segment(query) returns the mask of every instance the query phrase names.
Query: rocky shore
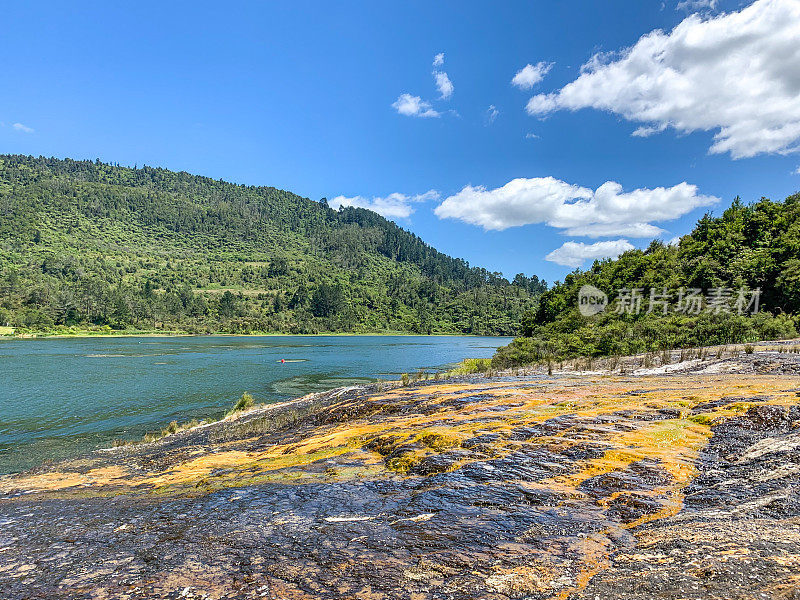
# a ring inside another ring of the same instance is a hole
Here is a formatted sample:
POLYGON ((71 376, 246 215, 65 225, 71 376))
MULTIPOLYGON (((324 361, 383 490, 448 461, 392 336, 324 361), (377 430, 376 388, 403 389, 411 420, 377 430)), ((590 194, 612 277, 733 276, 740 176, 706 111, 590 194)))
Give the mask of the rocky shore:
POLYGON ((127 446, 0 479, 0 596, 5 599, 84 598, 355 598, 378 599, 637 598, 800 598, 800 359, 795 353, 762 351, 725 358, 689 362, 683 367, 622 375, 605 372, 475 377, 397 387, 346 388, 253 410, 224 421, 170 435, 155 443, 127 446))

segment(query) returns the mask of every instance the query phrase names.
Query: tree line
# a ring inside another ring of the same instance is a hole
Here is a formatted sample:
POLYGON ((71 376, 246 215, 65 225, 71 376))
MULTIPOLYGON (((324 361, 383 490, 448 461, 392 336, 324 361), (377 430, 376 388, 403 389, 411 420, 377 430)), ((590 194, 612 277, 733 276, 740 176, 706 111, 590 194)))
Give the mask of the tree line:
POLYGON ((596 260, 588 270, 575 270, 542 294, 536 307, 526 312, 521 324, 522 336, 498 352, 494 360, 494 366, 506 366, 556 358, 634 354, 676 348, 721 344, 731 344, 797 336, 800 307, 800 193, 777 202, 764 198, 746 205, 738 197, 720 216, 704 215, 691 232, 671 246, 655 239, 645 250, 631 250, 614 259, 596 260), (609 295, 609 307, 595 315, 582 315, 579 306, 583 286, 589 286, 609 295), (619 310, 618 300, 621 294, 629 303, 634 293, 642 310, 619 310), (687 310, 687 299, 691 294, 698 301, 693 310, 687 310), (659 299, 654 311, 650 305, 654 298, 659 299), (758 301, 758 311, 751 302, 755 296, 758 301), (748 311, 737 310, 745 304, 750 307, 748 311))

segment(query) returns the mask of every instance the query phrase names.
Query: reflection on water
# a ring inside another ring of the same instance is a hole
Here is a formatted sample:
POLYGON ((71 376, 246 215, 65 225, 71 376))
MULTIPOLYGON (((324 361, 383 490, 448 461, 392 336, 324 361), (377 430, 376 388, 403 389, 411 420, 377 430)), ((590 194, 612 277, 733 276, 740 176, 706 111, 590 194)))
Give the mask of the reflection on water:
POLYGON ((11 472, 34 466, 45 460, 63 458, 108 445, 117 438, 135 439, 170 422, 221 416, 245 390, 261 402, 273 402, 344 385, 358 384, 378 378, 397 379, 402 372, 442 369, 465 357, 490 357, 498 346, 508 343, 508 338, 387 336, 251 337, 212 336, 164 338, 97 338, 0 341, 0 473, 11 472))

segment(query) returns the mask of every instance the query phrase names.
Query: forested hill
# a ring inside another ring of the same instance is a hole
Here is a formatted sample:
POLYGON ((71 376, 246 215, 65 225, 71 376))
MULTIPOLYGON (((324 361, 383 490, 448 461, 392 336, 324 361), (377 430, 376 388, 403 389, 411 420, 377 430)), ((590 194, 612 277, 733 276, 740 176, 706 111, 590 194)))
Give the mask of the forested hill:
POLYGON ((779 203, 764 199, 746 206, 737 199, 719 218, 707 215, 700 219, 691 233, 682 237, 676 246, 653 241, 646 250, 632 250, 613 260, 596 261, 587 271, 575 271, 543 294, 536 310, 527 314, 523 321, 523 336, 499 353, 494 364, 505 365, 552 358, 579 356, 620 355, 702 345, 737 343, 797 336, 800 316, 800 194, 796 194, 779 203), (594 316, 584 316, 578 309, 581 287, 590 285, 609 295, 608 309, 594 316), (760 290, 758 313, 753 315, 753 290, 760 290))
POLYGON ((273 188, 240 185, 152 167, 130 168, 96 162, 0 155, 0 325, 30 330, 57 330, 64 327, 99 327, 195 331, 312 333, 324 331, 513 334, 545 286, 544 282, 520 274, 512 281, 436 251, 416 236, 371 211, 350 207, 335 212, 325 204, 273 188))

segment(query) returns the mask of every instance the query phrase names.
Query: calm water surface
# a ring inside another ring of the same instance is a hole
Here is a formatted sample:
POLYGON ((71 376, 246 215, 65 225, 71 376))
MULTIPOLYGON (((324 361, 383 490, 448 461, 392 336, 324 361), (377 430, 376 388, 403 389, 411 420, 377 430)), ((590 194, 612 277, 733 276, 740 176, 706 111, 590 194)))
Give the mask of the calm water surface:
POLYGON ((379 378, 397 379, 402 372, 442 369, 466 357, 491 358, 496 348, 509 342, 509 338, 491 337, 328 336, 310 337, 213 337, 135 338, 98 338, 0 341, 0 473, 17 472, 37 465, 46 460, 65 458, 110 445, 115 438, 136 439, 174 420, 181 421, 221 416, 245 390, 250 392, 259 402, 274 402, 299 396, 306 393, 379 378))

